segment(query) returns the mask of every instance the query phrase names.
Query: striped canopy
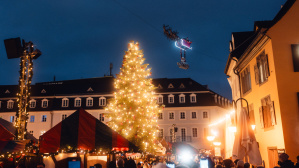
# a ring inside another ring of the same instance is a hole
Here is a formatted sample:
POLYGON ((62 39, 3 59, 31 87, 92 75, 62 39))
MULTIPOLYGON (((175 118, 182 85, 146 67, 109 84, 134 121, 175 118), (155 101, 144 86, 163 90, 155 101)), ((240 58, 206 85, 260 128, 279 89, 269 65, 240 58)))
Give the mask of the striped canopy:
POLYGON ((133 144, 106 125, 90 114, 83 109, 81 108, 48 131, 40 137, 40 153, 54 153, 60 150, 68 149, 77 150, 95 150, 101 149, 110 151, 111 150, 131 150, 137 153, 138 148, 133 144))

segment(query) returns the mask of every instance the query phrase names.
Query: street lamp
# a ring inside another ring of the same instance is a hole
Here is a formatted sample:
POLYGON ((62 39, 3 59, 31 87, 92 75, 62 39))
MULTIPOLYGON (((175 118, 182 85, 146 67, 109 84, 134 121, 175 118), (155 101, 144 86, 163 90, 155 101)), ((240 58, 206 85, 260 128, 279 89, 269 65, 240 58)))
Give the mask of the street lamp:
MULTIPOLYGON (((235 111, 235 122, 232 127, 231 125, 229 128, 229 130, 232 132, 236 132, 237 130, 235 124, 236 126, 237 117, 237 113, 236 111, 237 107, 237 103, 239 100, 243 100, 245 101, 247 105, 246 107, 247 109, 247 114, 249 118, 249 107, 248 102, 247 100, 243 98, 240 98, 238 99, 235 101, 236 100, 232 100, 232 104, 235 111)), ((254 130, 256 126, 257 125, 251 124, 252 131, 253 130, 254 130)))
POLYGON ((212 141, 215 139, 215 136, 207 136, 207 140, 211 142, 212 141))
POLYGON ((222 145, 221 144, 221 142, 213 142, 213 145, 218 146, 222 145))

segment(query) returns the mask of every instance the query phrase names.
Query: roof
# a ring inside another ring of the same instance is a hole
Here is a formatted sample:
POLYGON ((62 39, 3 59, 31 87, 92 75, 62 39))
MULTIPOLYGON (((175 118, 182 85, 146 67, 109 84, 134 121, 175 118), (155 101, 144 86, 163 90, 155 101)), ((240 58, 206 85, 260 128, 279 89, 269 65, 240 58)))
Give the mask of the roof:
MULTIPOLYGON (((1 118, 0 119, 0 125, 2 126, 13 135, 15 134, 16 128, 12 125, 14 124, 1 118)), ((37 139, 31 134, 27 132, 27 139, 33 140, 33 141, 37 142, 37 139)))
POLYGON ((68 150, 70 146, 73 150, 72 152, 76 151, 76 149, 91 150, 97 149, 101 149, 110 151, 114 148, 120 149, 125 147, 128 152, 128 150, 138 152, 139 148, 112 129, 84 110, 85 109, 80 108, 80 109, 71 114, 71 115, 53 127, 45 133, 40 137, 40 153, 54 153, 59 150, 68 150))
POLYGON ((234 41, 235 49, 231 52, 227 61, 226 66, 224 72, 226 75, 230 64, 230 60, 235 57, 235 58, 240 59, 243 54, 258 34, 253 31, 246 31, 244 32, 233 32, 232 35, 234 39, 234 41))
POLYGON ((275 25, 289 10, 293 5, 296 1, 297 0, 287 0, 286 2, 277 14, 272 21, 272 25, 271 26, 275 25))
POLYGON ((296 1, 297 0, 287 0, 286 2, 274 18, 273 20, 257 21, 254 22, 254 31, 240 32, 236 32, 232 33, 235 43, 235 48, 230 54, 227 61, 224 73, 226 74, 230 64, 230 60, 234 57, 238 59, 240 59, 245 51, 246 51, 255 40, 259 32, 265 32, 278 22, 289 10, 293 5, 296 1))
POLYGON ((232 34, 234 38, 235 48, 231 53, 232 57, 236 57, 238 60, 244 52, 254 39, 256 37, 256 33, 253 31, 245 32, 236 32, 232 33, 232 34))
MULTIPOLYGON (((114 77, 99 77, 97 78, 91 78, 70 80, 50 82, 36 83, 35 85, 31 85, 31 96, 48 96, 71 95, 82 95, 105 94, 112 94, 114 90, 114 77)), ((190 78, 171 78, 173 79, 165 78, 158 78, 153 80, 153 84, 157 87, 156 92, 179 92, 202 91, 212 91, 207 88, 207 85, 202 85, 195 81, 190 78)), ((18 85, 0 85, 0 98, 16 97, 18 85)))
POLYGON ((273 21, 271 20, 268 20, 264 21, 255 21, 254 24, 254 29, 255 31, 262 28, 269 28, 273 25, 273 21))
MULTIPOLYGON (((97 78, 92 78, 71 80, 50 82, 37 83, 31 86, 31 93, 30 98, 36 100, 36 105, 34 108, 30 108, 30 111, 34 111, 65 110, 75 110, 79 107, 73 105, 77 97, 83 99, 80 101, 85 102, 88 97, 92 97, 92 99, 97 99, 103 97, 109 99, 113 97, 114 87, 114 77, 99 77, 97 78), (62 107, 62 98, 69 98, 69 107, 62 107), (42 100, 47 99, 48 103, 47 107, 42 107, 42 100)), ((156 88, 155 90, 156 94, 163 94, 163 104, 167 107, 180 107, 203 106, 218 106, 226 108, 229 107, 225 104, 217 103, 215 100, 215 95, 227 100, 229 100, 209 89, 207 85, 202 85, 190 78, 159 78, 151 80, 156 88), (174 103, 169 103, 166 94, 170 95, 170 94, 174 95, 174 103), (179 94, 184 94, 185 98, 185 103, 179 103, 179 94), (196 102, 191 102, 190 97, 194 93, 196 97, 196 102)), ((2 107, 6 106, 8 101, 12 99, 15 103, 17 86, 3 85, 5 86, 0 86, 0 102, 2 107), (8 89, 9 93, 5 93, 8 89)), ((94 101, 92 106, 86 106, 86 103, 82 103, 81 107, 88 109, 102 109, 105 107, 99 105, 99 101, 94 101)), ((14 105, 12 109, 4 108, 0 108, 0 112, 15 112, 17 109, 17 105, 14 105)))

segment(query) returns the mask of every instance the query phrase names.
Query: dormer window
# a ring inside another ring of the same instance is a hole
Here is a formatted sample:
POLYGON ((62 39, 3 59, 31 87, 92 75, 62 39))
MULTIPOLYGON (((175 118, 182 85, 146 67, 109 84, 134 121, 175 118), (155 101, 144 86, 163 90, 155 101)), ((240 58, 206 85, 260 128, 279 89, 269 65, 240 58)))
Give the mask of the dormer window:
POLYGON ((13 109, 14 103, 14 101, 13 100, 9 100, 7 103, 7 109, 13 109))
POLYGON ((163 88, 159 83, 158 88, 159 89, 163 89, 163 88))
POLYGON ((42 93, 46 93, 46 90, 44 89, 40 92, 42 93))
POLYGON ((32 99, 31 101, 30 99, 29 106, 31 108, 35 108, 36 106, 36 100, 32 99))
POLYGON ((88 88, 87 92, 93 92, 93 90, 90 86, 89 89, 88 88))
POLYGON ((158 102, 157 100, 158 104, 163 104, 163 95, 159 95, 158 98, 158 102))
POLYGON ((173 84, 170 83, 168 86, 168 88, 174 88, 173 84))
POLYGON ((99 100, 99 106, 106 106, 106 98, 104 97, 100 97, 99 100))
POLYGON ((181 82, 180 88, 185 88, 184 84, 182 83, 181 82))
POLYGON ((185 103, 185 95, 184 94, 180 94, 179 97, 179 102, 181 103, 185 103))
POLYGON ((93 106, 93 98, 90 97, 86 99, 86 106, 89 107, 93 106))
POLYGON ((69 105, 69 99, 67 98, 63 98, 62 101, 62 107, 68 107, 69 105))
POLYGON ((81 98, 77 98, 76 97, 74 106, 77 107, 81 107, 81 98))
POLYGON ((174 103, 174 94, 173 96, 172 94, 168 96, 168 103, 174 103))
POLYGON ((196 101, 196 94, 191 94, 190 97, 190 102, 192 103, 196 103, 197 99, 196 101))
POLYGON ((47 108, 48 106, 48 100, 47 99, 43 99, 42 102, 42 108, 47 108))

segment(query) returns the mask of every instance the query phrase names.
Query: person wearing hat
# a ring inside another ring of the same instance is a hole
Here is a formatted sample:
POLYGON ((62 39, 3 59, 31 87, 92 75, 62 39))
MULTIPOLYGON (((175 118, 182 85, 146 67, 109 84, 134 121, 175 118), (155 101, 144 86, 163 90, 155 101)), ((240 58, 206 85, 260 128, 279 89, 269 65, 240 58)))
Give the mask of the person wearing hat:
POLYGON ((279 155, 279 159, 278 164, 279 164, 281 168, 294 168, 294 163, 290 160, 288 160, 289 156, 285 153, 283 153, 279 155))

